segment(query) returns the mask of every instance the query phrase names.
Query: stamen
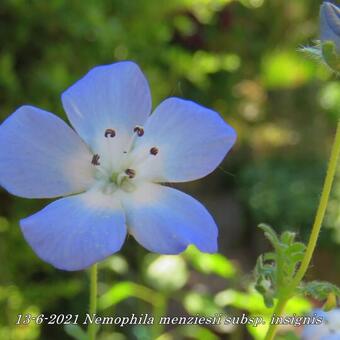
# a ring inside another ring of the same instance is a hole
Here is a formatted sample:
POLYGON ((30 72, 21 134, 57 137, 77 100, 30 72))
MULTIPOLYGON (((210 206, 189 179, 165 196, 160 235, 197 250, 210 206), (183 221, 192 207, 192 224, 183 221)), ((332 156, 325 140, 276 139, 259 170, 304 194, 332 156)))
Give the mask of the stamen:
POLYGON ((100 165, 99 158, 100 160, 100 156, 97 154, 93 155, 93 156, 91 164, 96 165, 94 166, 98 166, 100 165))
POLYGON ((135 170, 131 169, 126 169, 125 172, 126 176, 127 174, 130 179, 134 178, 136 174, 135 170))
POLYGON ((132 163, 130 163, 133 167, 142 163, 148 160, 150 160, 154 157, 159 153, 159 149, 158 148, 154 146, 149 149, 138 150, 134 150, 131 157, 132 163))
POLYGON ((142 137, 144 135, 144 131, 143 127, 139 126, 135 126, 134 130, 133 131, 134 133, 132 137, 131 137, 127 147, 123 152, 125 154, 129 153, 131 150, 134 144, 137 137, 142 137))
POLYGON ((143 127, 139 126, 136 126, 133 131, 140 137, 144 135, 144 131, 143 127))
POLYGON ((157 147, 152 147, 150 150, 150 154, 155 156, 156 155, 157 155, 159 151, 157 147))
POLYGON ((116 136, 115 130, 111 129, 106 129, 105 132, 104 136, 107 138, 109 137, 111 138, 115 137, 115 134, 116 136))

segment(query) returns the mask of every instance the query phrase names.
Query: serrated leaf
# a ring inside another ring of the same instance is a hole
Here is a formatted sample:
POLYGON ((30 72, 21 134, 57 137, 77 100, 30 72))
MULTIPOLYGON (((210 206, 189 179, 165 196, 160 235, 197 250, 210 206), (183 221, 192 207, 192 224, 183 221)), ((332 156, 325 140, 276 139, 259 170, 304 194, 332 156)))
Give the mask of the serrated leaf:
POLYGON ((264 254, 259 257, 254 271, 256 280, 255 287, 258 292, 262 294, 265 303, 267 307, 271 307, 275 298, 283 294, 287 286, 289 286, 293 279, 299 264, 302 261, 306 247, 302 242, 295 242, 296 233, 285 231, 279 238, 275 231, 269 226, 262 223, 259 227, 264 231, 265 235, 275 249, 275 252, 269 252, 264 254))
POLYGON ((277 257, 276 253, 272 252, 268 252, 268 253, 263 254, 263 260, 266 261, 275 261, 277 257))
POLYGON ((274 248, 276 249, 279 247, 280 241, 275 231, 268 225, 264 224, 260 224, 258 227, 263 230, 266 237, 271 243, 274 248))
POLYGON ((294 244, 293 244, 288 248, 288 252, 289 254, 298 253, 304 253, 305 249, 306 249, 306 245, 300 242, 294 242, 294 244))
POLYGON ((328 295, 333 293, 336 297, 340 297, 340 288, 337 286, 329 282, 323 281, 312 281, 305 284, 301 287, 299 289, 300 292, 306 295, 309 295, 318 300, 323 300, 327 299, 328 295))
POLYGON ((322 61, 322 53, 321 49, 320 44, 318 41, 315 46, 301 46, 303 47, 299 48, 299 51, 306 54, 307 56, 320 61, 321 59, 322 61))
POLYGON ((304 254, 305 253, 297 253, 295 254, 294 254, 290 256, 291 260, 295 263, 301 262, 303 260, 304 254))
POLYGON ((295 233, 289 231, 285 231, 281 236, 281 238, 280 238, 283 243, 289 246, 290 245, 293 243, 296 235, 295 233))

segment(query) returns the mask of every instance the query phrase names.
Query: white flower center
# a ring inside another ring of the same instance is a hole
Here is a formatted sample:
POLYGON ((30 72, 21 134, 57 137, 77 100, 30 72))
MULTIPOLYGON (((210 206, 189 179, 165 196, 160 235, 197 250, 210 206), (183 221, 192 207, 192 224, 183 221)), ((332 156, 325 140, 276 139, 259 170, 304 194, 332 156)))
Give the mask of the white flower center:
POLYGON ((119 147, 112 150, 111 145, 115 142, 110 140, 116 138, 118 132, 115 129, 111 128, 106 129, 103 134, 99 149, 104 152, 94 153, 92 159, 91 164, 96 168, 95 175, 96 180, 95 187, 102 191, 104 193, 110 195, 119 189, 123 190, 127 192, 135 191, 138 180, 138 173, 135 168, 137 166, 151 157, 155 157, 159 153, 159 149, 155 146, 151 147, 148 151, 143 150, 138 153, 135 152, 134 147, 136 139, 142 137, 144 134, 144 129, 140 126, 136 126, 133 130, 133 135, 128 141, 123 149, 119 147), (114 155, 115 162, 112 159, 112 153, 120 153, 120 155, 114 155))

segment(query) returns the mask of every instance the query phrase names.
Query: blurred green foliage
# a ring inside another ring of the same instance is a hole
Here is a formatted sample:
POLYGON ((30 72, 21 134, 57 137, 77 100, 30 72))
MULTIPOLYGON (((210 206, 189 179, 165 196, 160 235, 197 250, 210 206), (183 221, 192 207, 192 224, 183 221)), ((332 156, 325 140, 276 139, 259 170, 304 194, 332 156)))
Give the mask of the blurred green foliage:
MULTIPOLYGON (((229 197, 237 209, 222 205, 216 213, 223 212, 223 219, 216 221, 220 224, 227 219, 234 229, 220 228, 221 240, 233 240, 237 230, 244 234, 230 249, 221 242, 221 255, 200 254, 193 247, 179 257, 150 255, 129 238, 122 252, 101 264, 99 305, 101 314, 127 315, 144 313, 177 315, 222 313, 237 316, 244 312, 269 315, 260 296, 250 286, 250 280, 242 275, 245 270, 254 266, 256 257, 263 249, 259 246, 261 235, 254 227, 260 222, 266 222, 282 230, 288 228, 298 230, 302 239, 306 239, 318 199, 335 121, 340 117, 340 86, 331 76, 327 70, 298 52, 296 48, 317 38, 319 0, 174 0, 170 1, 148 0, 76 0, 72 1, 60 0, 2 0, 0 4, 0 117, 2 121, 21 104, 32 104, 66 117, 60 105, 60 93, 95 65, 128 59, 136 61, 146 73, 152 90, 154 106, 166 97, 174 95, 191 99, 217 110, 238 130, 238 143, 219 171, 198 183, 186 187, 203 201, 216 200, 218 196, 229 197)), ((83 336, 78 328, 68 328, 66 334, 62 327, 31 324, 16 326, 17 314, 85 313, 88 306, 88 281, 85 272, 69 273, 58 271, 38 259, 23 239, 18 227, 18 221, 43 207, 48 201, 25 200, 12 197, 2 190, 0 198, 0 339, 69 339, 83 336)), ((246 339, 249 334, 260 340, 265 328, 181 326, 170 328, 139 326, 117 328, 102 326, 99 339, 150 339, 159 335, 161 340, 192 338, 199 339, 246 339)), ((336 183, 322 240, 325 249, 339 249, 340 237, 340 177, 336 183)), ((305 299, 291 300, 288 313, 306 313, 312 307, 305 299)), ((337 254, 330 250, 326 261, 339 261, 337 254)), ((327 280, 331 267, 327 262, 322 277, 327 280)), ((294 339, 292 333, 284 339, 294 339)))

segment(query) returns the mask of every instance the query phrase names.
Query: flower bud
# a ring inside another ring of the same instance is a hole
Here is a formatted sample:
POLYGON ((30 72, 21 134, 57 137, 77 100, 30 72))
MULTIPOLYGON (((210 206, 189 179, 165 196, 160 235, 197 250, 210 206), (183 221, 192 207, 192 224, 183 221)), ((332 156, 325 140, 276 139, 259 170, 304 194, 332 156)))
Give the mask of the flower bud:
POLYGON ((322 44, 327 41, 333 42, 338 53, 340 52, 340 7, 326 0, 321 6, 320 11, 320 39, 322 44))
POLYGON ((320 48, 321 56, 324 62, 335 72, 340 73, 340 7, 336 5, 329 1, 325 1, 321 6, 320 11, 320 48))

